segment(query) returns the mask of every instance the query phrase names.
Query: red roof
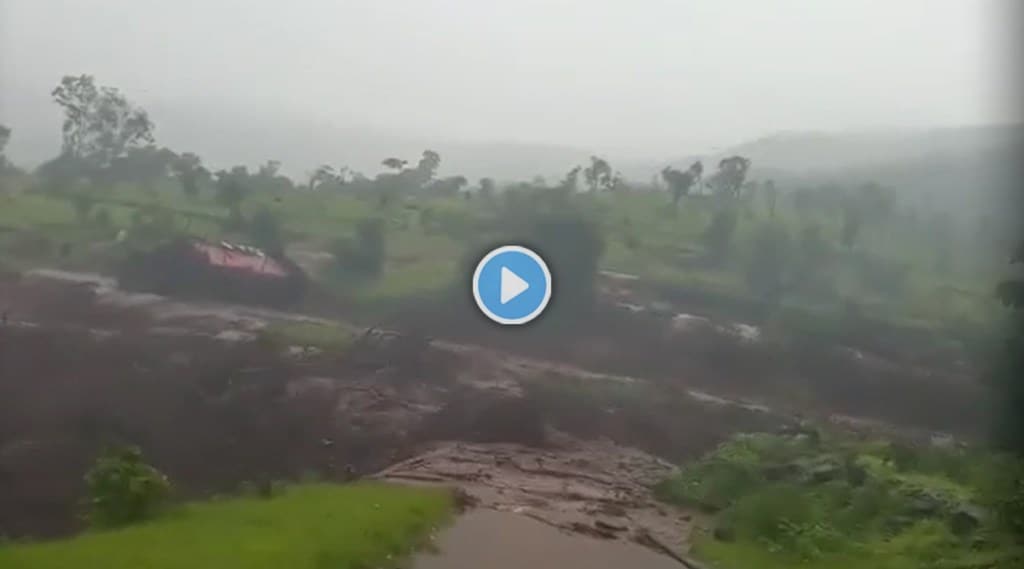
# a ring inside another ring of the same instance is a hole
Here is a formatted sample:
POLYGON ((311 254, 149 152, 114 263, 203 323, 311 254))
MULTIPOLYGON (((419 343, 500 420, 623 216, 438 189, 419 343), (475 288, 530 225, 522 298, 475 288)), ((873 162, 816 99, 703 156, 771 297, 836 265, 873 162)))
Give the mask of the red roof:
POLYGON ((194 241, 193 247, 205 256, 211 265, 247 271, 258 274, 279 277, 288 277, 288 272, 282 265, 258 250, 253 248, 234 246, 228 244, 214 245, 194 241))

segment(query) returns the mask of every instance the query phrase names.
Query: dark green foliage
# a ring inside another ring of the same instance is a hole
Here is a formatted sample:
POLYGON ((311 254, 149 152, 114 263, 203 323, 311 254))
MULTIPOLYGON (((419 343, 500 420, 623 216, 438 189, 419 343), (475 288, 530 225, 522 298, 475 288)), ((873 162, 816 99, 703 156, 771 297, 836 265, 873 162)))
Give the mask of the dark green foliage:
POLYGON ((542 189, 508 190, 505 194, 501 212, 496 216, 498 229, 497 234, 489 237, 508 243, 519 243, 533 248, 544 257, 553 274, 556 299, 549 311, 553 317, 575 315, 587 310, 592 306, 595 290, 595 280, 601 255, 605 245, 602 229, 589 208, 587 197, 574 195, 567 189, 542 189), (557 290, 572 291, 567 294, 559 294, 557 290))
POLYGON ((93 217, 94 222, 100 227, 107 227, 111 226, 112 222, 109 209, 105 208, 99 208, 95 213, 93 217))
POLYGON ((384 221, 378 218, 370 218, 360 222, 353 237, 336 240, 332 245, 331 251, 335 258, 335 271, 337 277, 346 280, 359 280, 377 277, 381 274, 386 256, 386 235, 384 221))
POLYGON ((284 251, 284 239, 279 218, 268 209, 264 208, 256 212, 248 223, 246 229, 254 246, 258 247, 273 255, 282 255, 284 251))
POLYGON ((689 195, 692 188, 701 178, 703 171, 703 167, 702 162, 698 161, 694 163, 684 172, 676 170, 670 167, 666 167, 661 171, 661 176, 668 186, 670 192, 671 192, 673 207, 677 208, 678 204, 682 197, 689 195))
POLYGON ((863 222, 863 211, 855 200, 851 199, 844 200, 842 208, 842 226, 841 241, 844 247, 848 249, 852 249, 860 232, 863 222))
POLYGON ((95 203, 95 199, 83 192, 80 192, 73 195, 71 199, 77 216, 80 221, 86 221, 95 203))
POLYGON ((856 265, 859 271, 863 283, 867 289, 897 299, 901 298, 905 292, 910 268, 909 263, 889 260, 864 254, 859 255, 854 252, 856 265))
POLYGON ((785 225, 773 222, 769 222, 758 228, 754 235, 753 249, 747 261, 745 269, 747 284, 755 295, 765 301, 776 302, 780 299, 787 285, 786 280, 789 275, 789 268, 792 256, 792 241, 785 225))
POLYGON ((611 190, 613 178, 611 165, 605 160, 596 156, 591 156, 591 165, 583 170, 584 179, 588 189, 592 192, 600 190, 611 190))
POLYGON ((660 499, 716 512, 714 538, 743 547, 757 547, 769 554, 796 561, 862 559, 865 567, 900 561, 892 567, 935 567, 938 558, 952 567, 971 567, 968 560, 987 559, 1006 564, 1015 554, 1008 541, 1021 522, 1020 489, 1010 491, 1021 477, 1011 472, 1023 466, 1018 460, 958 448, 875 443, 823 435, 815 431, 789 435, 740 435, 726 443, 655 488, 660 499))
POLYGON ((86 161, 99 168, 105 168, 132 147, 153 142, 152 132, 154 127, 145 110, 132 104, 117 89, 96 85, 93 77, 88 75, 64 76, 52 93, 54 100, 64 111, 64 121, 62 126, 63 154, 86 161))
POLYGON ((191 198, 195 198, 199 195, 201 184, 206 180, 208 180, 210 175, 208 170, 202 166, 201 159, 196 155, 192 153, 184 153, 174 159, 170 166, 171 170, 182 186, 182 190, 185 195, 191 198))
POLYGON ((91 524, 102 527, 120 526, 137 522, 151 517, 164 502, 170 492, 170 483, 162 473, 144 462, 141 451, 134 447, 109 448, 101 454, 85 477, 88 490, 88 517, 91 524))
MULTIPOLYGON (((1012 310, 1004 352, 997 357, 990 374, 990 380, 998 394, 995 427, 994 431, 997 446, 1024 458, 1024 278, 1007 279, 999 285, 996 292, 1001 301, 1012 310)), ((1024 241, 1021 241, 1010 258, 1014 265, 1024 263, 1024 241)))
POLYGON ((733 238, 738 222, 738 217, 736 209, 732 207, 725 207, 718 210, 713 217, 703 236, 703 240, 710 259, 715 262, 721 263, 727 258, 731 248, 733 238))

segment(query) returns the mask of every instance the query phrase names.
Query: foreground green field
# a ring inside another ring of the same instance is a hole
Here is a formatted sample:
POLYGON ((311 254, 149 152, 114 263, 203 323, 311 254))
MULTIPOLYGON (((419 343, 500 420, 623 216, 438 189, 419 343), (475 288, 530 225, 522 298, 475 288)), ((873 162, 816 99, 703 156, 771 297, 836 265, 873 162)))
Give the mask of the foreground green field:
POLYGON ((384 566, 419 546, 432 530, 447 520, 450 512, 449 496, 441 491, 372 484, 342 485, 306 485, 289 488, 284 494, 269 499, 243 498, 185 505, 150 522, 121 530, 90 533, 62 541, 0 546, 0 567, 26 569, 102 568, 107 569, 280 569, 351 569, 384 566))

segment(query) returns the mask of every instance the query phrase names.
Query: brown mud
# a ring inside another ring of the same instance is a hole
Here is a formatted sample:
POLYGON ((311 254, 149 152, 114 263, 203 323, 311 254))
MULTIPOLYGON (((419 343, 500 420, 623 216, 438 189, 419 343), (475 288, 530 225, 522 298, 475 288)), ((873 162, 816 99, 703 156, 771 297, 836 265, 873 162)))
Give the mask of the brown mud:
MULTIPOLYGON (((739 396, 752 381, 723 372, 713 383, 685 373, 662 381, 583 370, 570 352, 559 358, 525 357, 497 349, 395 333, 366 333, 354 347, 335 353, 277 344, 260 333, 269 322, 318 318, 260 308, 172 300, 152 295, 123 293, 100 276, 38 273, 0 278, 0 308, 6 317, 0 328, 0 536, 50 537, 79 531, 84 474, 99 449, 112 442, 134 443, 174 481, 179 499, 236 491, 243 482, 301 479, 312 474, 335 481, 374 475, 388 480, 459 486, 467 501, 485 509, 523 514, 549 526, 602 540, 631 541, 685 556, 688 533, 701 519, 654 503, 649 486, 672 471, 671 465, 703 453, 735 432, 779 429, 796 421, 789 408, 766 406, 755 388, 751 400, 739 396)), ((896 428, 876 420, 887 413, 839 415, 826 405, 810 411, 863 428, 896 428)), ((888 393, 877 379, 843 389, 877 395, 888 393)), ((924 398, 960 397, 959 406, 970 405, 961 392, 949 393, 934 388, 924 398)), ((938 427, 958 433, 958 417, 947 417, 938 427)), ((922 436, 935 427, 935 421, 919 421, 922 436)), ((823 380, 826 392, 843 382, 838 378, 823 380)), ((675 350, 673 360, 691 352, 675 350)))

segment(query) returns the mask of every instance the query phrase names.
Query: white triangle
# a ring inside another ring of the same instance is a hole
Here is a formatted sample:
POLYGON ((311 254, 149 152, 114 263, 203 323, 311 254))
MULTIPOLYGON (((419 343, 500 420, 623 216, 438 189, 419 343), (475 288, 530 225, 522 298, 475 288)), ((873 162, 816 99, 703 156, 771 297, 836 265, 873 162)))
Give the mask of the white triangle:
POLYGON ((500 294, 500 300, 501 304, 505 304, 527 290, 530 285, 524 280, 506 267, 501 267, 500 294))

